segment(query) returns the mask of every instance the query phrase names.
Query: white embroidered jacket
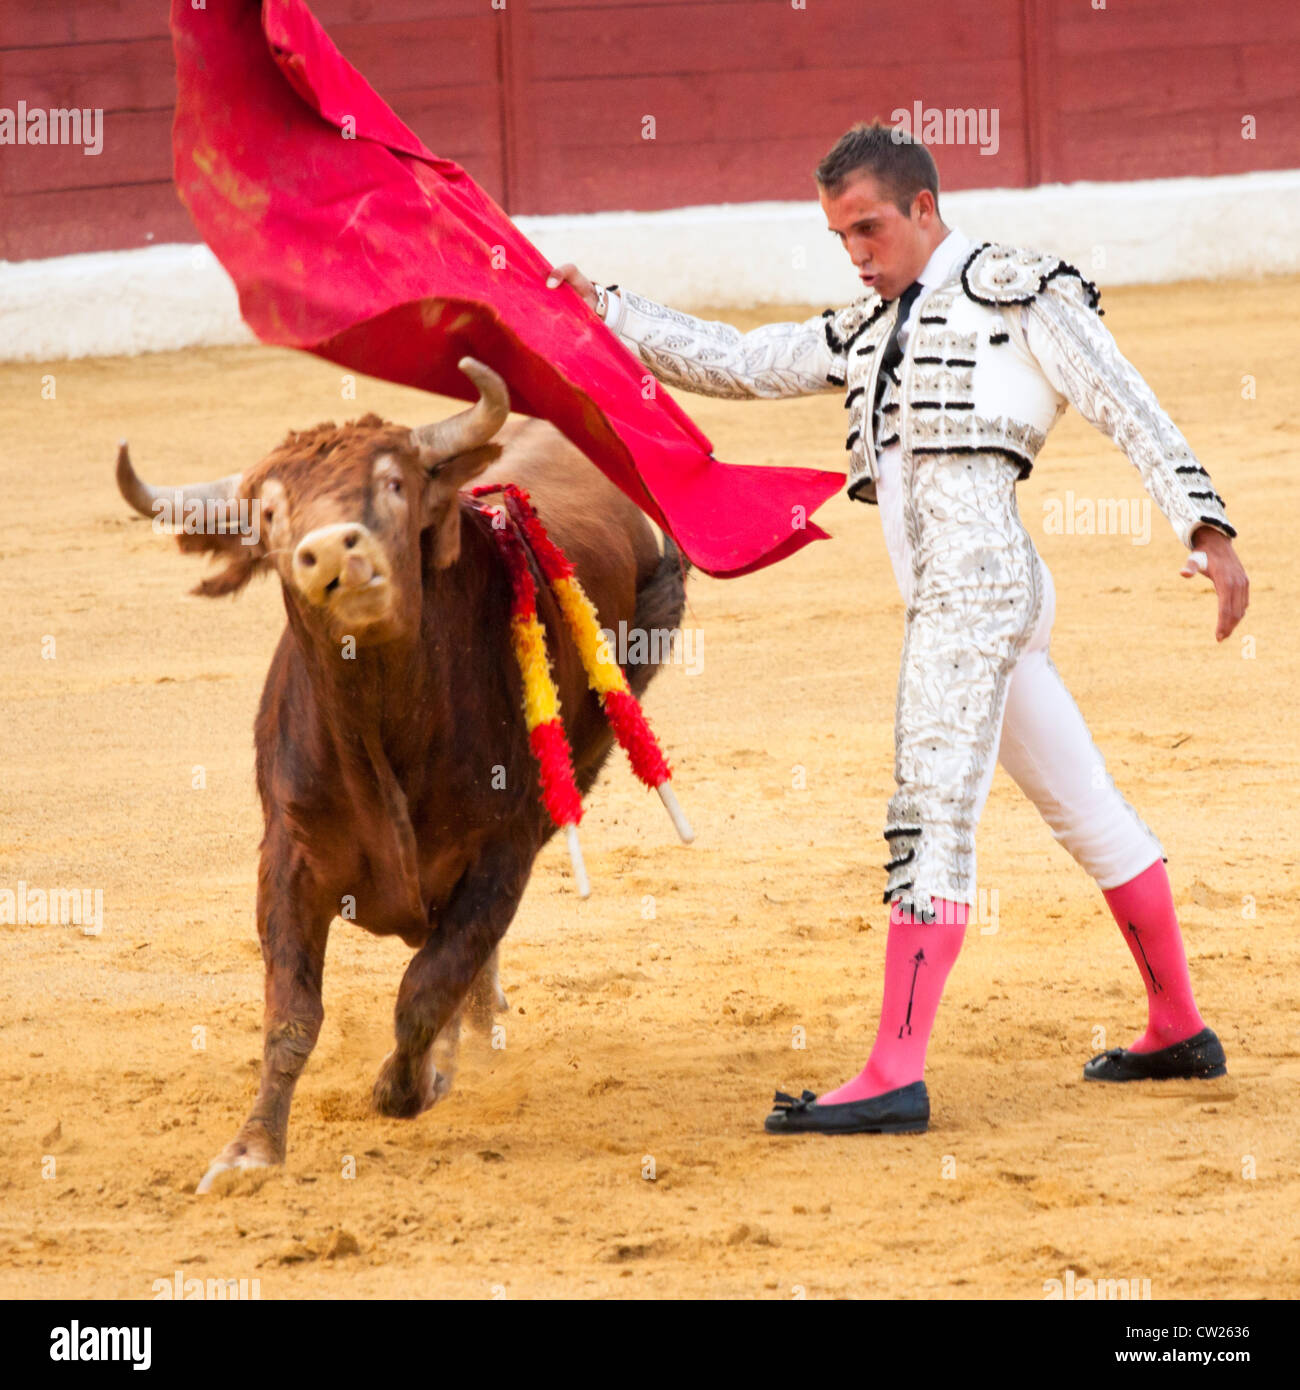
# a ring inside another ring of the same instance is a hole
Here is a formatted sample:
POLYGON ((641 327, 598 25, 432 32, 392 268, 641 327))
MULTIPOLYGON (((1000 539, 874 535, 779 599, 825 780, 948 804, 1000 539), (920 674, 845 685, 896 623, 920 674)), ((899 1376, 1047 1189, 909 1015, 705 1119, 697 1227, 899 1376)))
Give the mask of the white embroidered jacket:
POLYGON ((876 449, 898 441, 904 453, 957 454, 976 452, 1003 456, 1027 476, 1048 432, 1068 403, 1122 449, 1139 471, 1143 484, 1188 549, 1197 526, 1207 523, 1230 537, 1236 534, 1210 478, 1136 369, 1124 358, 1099 316, 1099 292, 1074 269, 1052 256, 986 242, 920 303, 896 378, 888 372, 876 412, 878 361, 897 314, 897 301, 884 301, 874 292, 839 311, 828 310, 802 323, 773 323, 744 334, 729 324, 701 320, 622 290, 608 324, 664 383, 713 396, 775 398, 844 389, 851 422, 847 440, 850 496, 875 501, 876 449))

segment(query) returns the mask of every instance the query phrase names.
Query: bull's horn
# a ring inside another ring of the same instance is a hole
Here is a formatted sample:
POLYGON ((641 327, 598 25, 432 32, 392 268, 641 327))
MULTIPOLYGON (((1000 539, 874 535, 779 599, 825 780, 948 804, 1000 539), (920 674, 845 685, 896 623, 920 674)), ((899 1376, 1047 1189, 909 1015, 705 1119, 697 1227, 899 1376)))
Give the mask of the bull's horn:
POLYGON ((116 481, 122 496, 137 511, 146 517, 155 515, 155 502, 165 500, 169 506, 181 511, 192 500, 228 501, 236 496, 240 473, 232 474, 211 482, 168 488, 152 486, 139 478, 132 465, 127 444, 124 439, 119 445, 116 469, 116 481))
POLYGON ((425 452, 430 466, 471 450, 489 441, 506 421, 510 409, 509 394, 505 381, 492 369, 472 357, 467 356, 460 359, 458 366, 477 386, 480 394, 479 400, 468 409, 440 421, 412 430, 412 442, 425 452))

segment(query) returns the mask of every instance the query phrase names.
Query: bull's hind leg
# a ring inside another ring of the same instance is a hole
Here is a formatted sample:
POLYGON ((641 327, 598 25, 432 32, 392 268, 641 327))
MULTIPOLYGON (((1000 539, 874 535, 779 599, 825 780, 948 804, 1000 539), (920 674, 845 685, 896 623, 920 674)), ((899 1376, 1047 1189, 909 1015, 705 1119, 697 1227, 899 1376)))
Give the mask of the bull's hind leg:
POLYGON ((473 980, 461 1005, 438 1034, 430 1052, 430 1060, 424 1084, 433 1102, 442 1099, 453 1087, 457 1070, 462 1022, 467 1021, 477 1032, 490 1035, 496 1015, 508 1007, 498 979, 498 950, 494 948, 488 959, 473 980))
POLYGON ((492 1000, 500 996, 495 977, 495 950, 515 914, 529 876, 535 851, 534 846, 499 845, 488 848, 466 874, 440 915, 438 928, 412 959, 401 983, 395 1013, 396 1048, 385 1061, 372 1091, 375 1108, 386 1116, 411 1118, 434 1104, 450 1087, 450 1078, 439 1065, 454 1065, 454 1040, 448 1057, 444 1036, 453 1026, 458 1037, 460 1010, 469 1001, 472 1018, 483 1012, 465 997, 480 976, 492 1000))
POLYGON ((459 1048, 463 1009, 458 1009, 448 1023, 438 1034, 430 1051, 423 1084, 430 1096, 430 1104, 440 1100, 452 1089, 458 1067, 459 1048))
POLYGON ((195 1191, 205 1194, 220 1174, 229 1170, 272 1166, 284 1162, 289 1111, 296 1082, 316 1042, 323 1019, 322 980, 326 943, 333 910, 306 868, 281 841, 278 853, 269 834, 262 853, 258 893, 258 926, 265 966, 264 1051, 259 1090, 250 1115, 231 1143, 213 1160, 195 1191), (277 866, 290 862, 287 872, 277 866))
POLYGON ((481 1033, 490 1034, 497 1014, 506 1011, 508 1005, 499 981, 499 948, 495 948, 471 984, 465 1003, 463 1011, 471 1026, 481 1033))
POLYGON ((497 968, 498 952, 495 948, 475 977, 461 1005, 437 1035, 428 1056, 421 1081, 421 1088, 428 1097, 428 1104, 436 1103, 452 1090, 458 1068, 460 1038, 463 1021, 467 1021, 478 1032, 490 1035, 496 1014, 508 1008, 499 984, 497 968))

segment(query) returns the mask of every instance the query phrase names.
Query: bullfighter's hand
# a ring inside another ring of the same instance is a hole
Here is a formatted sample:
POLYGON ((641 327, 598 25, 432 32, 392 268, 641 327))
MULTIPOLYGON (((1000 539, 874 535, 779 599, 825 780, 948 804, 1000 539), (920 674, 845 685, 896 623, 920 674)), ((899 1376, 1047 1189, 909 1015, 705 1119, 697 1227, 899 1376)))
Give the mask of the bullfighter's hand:
POLYGON ((1183 577, 1189 578, 1203 572, 1213 583, 1218 599, 1218 613, 1216 640, 1221 642, 1229 636, 1245 614, 1249 601, 1249 582, 1245 570, 1235 552, 1231 539, 1214 527, 1200 526, 1192 536, 1194 549, 1181 571, 1183 577), (1203 566, 1195 557, 1198 553, 1205 557, 1203 566))
POLYGON ((596 310, 597 300, 593 283, 572 263, 566 263, 551 269, 546 282, 547 288, 556 288, 562 283, 569 283, 574 287, 591 309, 596 310))

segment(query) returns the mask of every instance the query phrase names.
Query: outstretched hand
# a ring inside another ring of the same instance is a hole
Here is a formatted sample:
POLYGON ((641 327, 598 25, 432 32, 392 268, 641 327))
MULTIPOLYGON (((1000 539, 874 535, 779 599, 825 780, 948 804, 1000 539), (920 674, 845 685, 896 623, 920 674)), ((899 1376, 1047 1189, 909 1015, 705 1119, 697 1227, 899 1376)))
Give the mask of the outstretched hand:
POLYGON ((1193 535, 1194 550, 1188 557, 1180 573, 1187 579, 1203 572, 1214 585, 1218 601, 1216 640, 1221 642, 1229 636, 1245 614, 1249 601, 1249 580, 1229 538, 1214 527, 1202 526, 1193 535), (1203 567, 1197 560, 1202 554, 1205 561, 1203 567))
POLYGON ((547 288, 556 288, 562 283, 570 283, 592 310, 596 310, 597 300, 593 283, 571 262, 552 268, 545 283, 547 288))

